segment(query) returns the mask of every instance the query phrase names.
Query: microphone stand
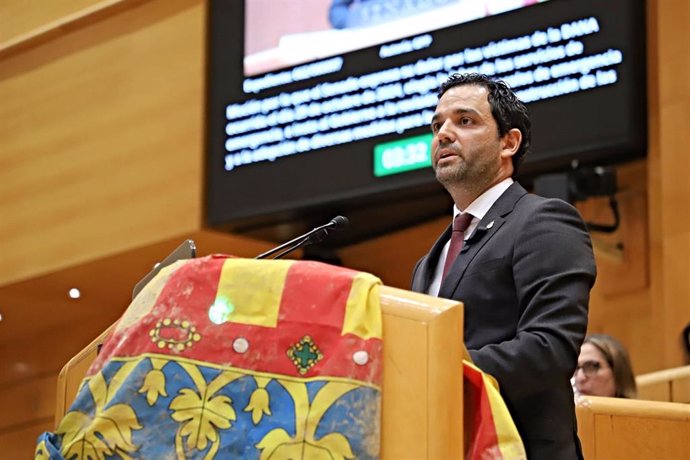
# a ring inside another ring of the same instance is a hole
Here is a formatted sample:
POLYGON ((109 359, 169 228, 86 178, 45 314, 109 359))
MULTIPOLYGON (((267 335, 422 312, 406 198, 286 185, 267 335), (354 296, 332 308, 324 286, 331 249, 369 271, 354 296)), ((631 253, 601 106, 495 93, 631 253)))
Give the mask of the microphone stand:
POLYGON ((319 228, 315 229, 313 234, 311 232, 298 242, 273 257, 274 259, 278 259, 291 252, 301 247, 320 242, 324 240, 328 233, 328 229, 324 228, 319 228))
POLYGON ((272 258, 277 259, 300 247, 319 242, 324 240, 330 230, 336 229, 340 226, 347 225, 347 219, 340 216, 338 216, 326 224, 315 228, 310 231, 276 247, 255 257, 255 259, 263 259, 277 253, 279 254, 272 258))

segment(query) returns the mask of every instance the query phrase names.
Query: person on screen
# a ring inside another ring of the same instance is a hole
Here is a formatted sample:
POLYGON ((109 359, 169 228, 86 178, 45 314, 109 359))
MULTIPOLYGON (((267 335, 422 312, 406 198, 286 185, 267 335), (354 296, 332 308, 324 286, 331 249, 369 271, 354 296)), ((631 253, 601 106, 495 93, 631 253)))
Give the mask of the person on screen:
POLYGON ((577 432, 572 388, 570 383, 587 327, 589 294, 597 275, 590 237, 582 218, 574 207, 561 200, 544 198, 528 193, 515 179, 519 165, 530 148, 531 124, 527 108, 505 83, 480 74, 452 74, 440 87, 438 103, 431 121, 432 141, 432 165, 437 179, 452 197, 455 204, 453 221, 413 269, 412 290, 463 302, 465 311, 465 342, 473 361, 480 369, 496 378, 503 396, 525 445, 529 459, 568 459, 583 458, 577 432))
POLYGON ((329 21, 334 28, 339 29, 372 25, 398 18, 407 16, 441 6, 458 2, 459 0, 412 1, 391 0, 332 0, 329 12, 329 21))
POLYGON ((637 388, 631 363, 625 347, 613 337, 602 334, 595 334, 586 337, 580 351, 578 362, 573 379, 574 388, 577 395, 587 395, 626 398, 635 398, 637 394, 637 388))
POLYGON ((462 6, 461 1, 472 1, 475 5, 480 2, 484 2, 484 8, 486 16, 497 14, 537 3, 544 0, 413 0, 333 0, 329 9, 329 20, 332 26, 337 29, 372 25, 399 18, 408 16, 435 8, 454 4, 462 6))

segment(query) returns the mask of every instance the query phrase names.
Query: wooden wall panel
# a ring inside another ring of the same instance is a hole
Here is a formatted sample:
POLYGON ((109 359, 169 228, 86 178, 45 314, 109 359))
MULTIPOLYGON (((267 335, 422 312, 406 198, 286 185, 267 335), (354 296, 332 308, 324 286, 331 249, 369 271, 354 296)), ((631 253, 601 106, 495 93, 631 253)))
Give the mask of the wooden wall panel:
POLYGON ((611 335, 619 339, 627 348, 632 362, 634 373, 648 372, 659 368, 659 354, 661 350, 661 345, 657 339, 657 332, 652 325, 652 313, 653 303, 650 299, 649 288, 624 295, 618 296, 614 299, 599 298, 594 291, 591 298, 588 333, 603 333, 611 335))
POLYGON ((55 409, 57 378, 56 374, 19 382, 4 388, 0 395, 0 406, 6 416, 0 418, 0 433, 14 427, 30 424, 38 420, 42 420, 53 416, 55 409))
POLYGON ((0 61, 0 140, 0 208, 4 217, 0 226, 0 251, 4 259, 0 267, 0 285, 201 228, 202 137, 204 5, 198 0, 168 2, 160 0, 145 3, 24 52, 0 61))
POLYGON ((16 340, 0 342, 0 360, 3 364, 0 368, 0 406, 5 415, 0 423, 0 450, 2 459, 21 459, 30 458, 36 445, 36 439, 41 432, 54 430, 54 416, 57 388, 56 384, 59 371, 66 362, 101 332, 106 326, 101 319, 86 321, 77 321, 70 327, 56 328, 47 332, 31 336, 23 336, 16 340))
POLYGON ((27 425, 21 426, 15 429, 0 432, 0 450, 5 460, 26 460, 34 457, 34 453, 38 436, 42 433, 53 429, 53 420, 43 420, 27 425))
MULTIPOLYGON (((611 233, 601 232, 590 232, 595 250, 598 274, 596 291, 608 298, 612 298, 649 287, 648 236, 647 190, 646 183, 647 178, 645 161, 641 160, 616 167, 618 190, 616 197, 621 218, 621 223, 617 230, 611 233)), ((602 224, 613 224, 614 218, 608 197, 596 197, 576 204, 586 222, 602 224)))
POLYGON ((3 0, 0 4, 0 21, 2 25, 0 29, 0 43, 7 41, 26 34, 51 22, 58 21, 66 16, 74 14, 88 7, 104 2, 97 0, 35 0, 31 1, 19 0, 3 0))
POLYGON ((690 141, 690 133, 687 128, 690 117, 690 56, 687 52, 686 45, 690 39, 690 3, 678 0, 668 1, 656 0, 648 3, 651 23, 650 27, 652 43, 655 47, 650 54, 655 67, 650 67, 650 86, 655 83, 655 98, 650 99, 650 112, 653 127, 651 131, 649 165, 650 212, 652 277, 653 325, 657 332, 656 339, 662 346, 657 368, 673 367, 687 362, 687 357, 681 345, 680 333, 690 320, 690 291, 688 287, 687 262, 690 258, 690 212, 687 207, 690 197, 690 182, 686 174, 690 169, 690 157, 687 152, 690 141))
POLYGON ((42 333, 22 336, 14 340, 0 342, 0 362, 5 363, 0 368, 0 396, 13 385, 19 382, 27 382, 47 376, 56 377, 68 360, 100 334, 113 321, 103 315, 104 319, 99 318, 87 320, 75 321, 71 327, 57 327, 42 333))

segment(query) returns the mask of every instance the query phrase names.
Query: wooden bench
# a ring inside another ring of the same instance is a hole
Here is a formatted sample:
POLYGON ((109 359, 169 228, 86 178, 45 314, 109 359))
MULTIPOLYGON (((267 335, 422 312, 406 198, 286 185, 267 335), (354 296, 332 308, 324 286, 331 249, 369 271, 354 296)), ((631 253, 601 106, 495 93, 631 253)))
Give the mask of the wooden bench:
POLYGON ((636 377, 636 382, 638 389, 638 399, 660 401, 673 402, 690 403, 690 365, 658 371, 640 375, 636 377))
POLYGON ((577 399, 576 409, 579 435, 582 443, 584 458, 590 460, 644 459, 649 460, 659 459, 668 460, 690 459, 690 404, 600 397, 582 396, 577 399))

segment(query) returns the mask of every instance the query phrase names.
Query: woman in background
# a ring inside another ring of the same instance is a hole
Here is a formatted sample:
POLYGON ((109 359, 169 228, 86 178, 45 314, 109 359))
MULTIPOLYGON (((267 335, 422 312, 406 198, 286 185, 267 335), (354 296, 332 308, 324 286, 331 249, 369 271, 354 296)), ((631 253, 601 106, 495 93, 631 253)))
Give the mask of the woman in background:
POLYGON ((630 398, 636 398, 637 390, 634 375, 627 351, 623 345, 613 337, 602 334, 594 334, 586 337, 582 346, 573 378, 573 384, 576 396, 580 394, 585 395, 630 398))

